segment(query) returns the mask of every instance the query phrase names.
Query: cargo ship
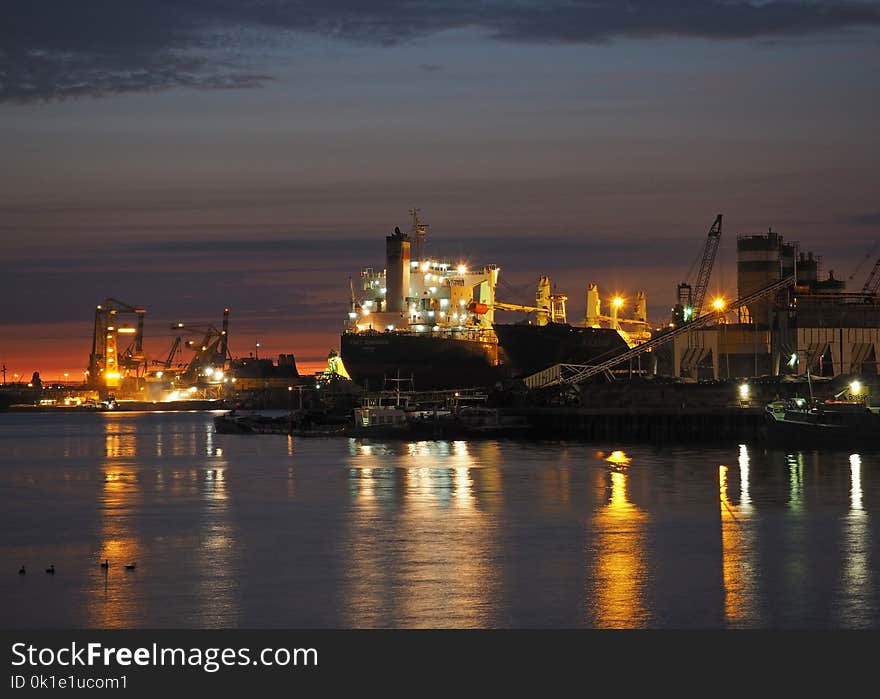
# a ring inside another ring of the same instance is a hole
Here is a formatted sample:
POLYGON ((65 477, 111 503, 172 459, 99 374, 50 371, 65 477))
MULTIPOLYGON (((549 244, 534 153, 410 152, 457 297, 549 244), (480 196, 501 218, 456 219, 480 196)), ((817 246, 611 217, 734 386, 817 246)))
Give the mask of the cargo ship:
POLYGON ((624 300, 618 296, 610 300, 608 314, 602 314, 598 286, 590 283, 587 290, 587 308, 583 325, 574 326, 566 322, 565 295, 551 293, 549 279, 540 277, 536 298, 536 305, 548 309, 548 313, 537 312, 535 322, 493 325, 503 352, 507 369, 513 377, 525 377, 557 364, 594 365, 610 359, 651 338, 647 323, 646 296, 640 292, 636 298, 634 318, 625 318, 621 313, 624 300), (628 325, 630 330, 624 330, 622 325, 628 325))
POLYGON ((386 265, 384 270, 362 269, 360 277, 361 298, 357 300, 352 282, 348 322, 341 338, 340 354, 344 367, 353 380, 367 390, 383 390, 391 382, 406 381, 409 387, 420 391, 491 385, 504 376, 497 337, 492 326, 499 269, 496 265, 471 265, 462 260, 451 261, 432 258, 424 254, 427 226, 420 221, 418 210, 411 210, 412 228, 408 235, 398 228, 386 238, 386 265))
POLYGON ((551 323, 544 325, 519 323, 511 324, 495 324, 494 328, 505 357, 505 366, 513 377, 524 377, 560 363, 590 365, 605 361, 628 350, 630 346, 619 331, 610 328, 574 326, 567 323, 551 323))
MULTIPOLYGON (((412 228, 408 234, 397 229, 386 238, 386 267, 381 271, 362 269, 360 279, 360 299, 356 298, 354 283, 350 281, 350 305, 348 321, 341 338, 341 359, 351 379, 369 391, 400 386, 422 391, 493 385, 502 379, 523 377, 557 363, 587 364, 611 358, 644 339, 644 335, 621 331, 619 323, 634 322, 646 328, 646 321, 618 319, 616 307, 608 317, 599 315, 598 289, 593 284, 588 291, 588 310, 585 326, 568 325, 565 315, 565 296, 552 292, 549 277, 539 277, 534 306, 498 301, 496 293, 500 269, 497 265, 471 266, 464 261, 435 259, 425 254, 426 225, 421 222, 417 210, 411 210, 412 228), (531 323, 495 323, 495 311, 511 311, 531 314, 531 323), (599 321, 611 320, 611 327, 599 327, 599 321)), ((639 307, 644 315, 644 298, 641 294, 639 307)))

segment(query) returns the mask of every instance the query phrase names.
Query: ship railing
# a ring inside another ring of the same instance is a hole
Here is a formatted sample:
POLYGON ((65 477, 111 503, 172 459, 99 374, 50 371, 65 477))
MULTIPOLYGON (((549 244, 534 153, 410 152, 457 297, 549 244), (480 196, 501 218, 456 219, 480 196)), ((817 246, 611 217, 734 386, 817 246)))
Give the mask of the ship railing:
POLYGON ((719 321, 728 313, 787 288, 795 283, 795 277, 791 276, 773 283, 759 290, 738 299, 722 311, 708 313, 675 329, 604 362, 593 365, 557 364, 524 378, 524 383, 530 388, 545 388, 562 384, 577 384, 599 374, 605 373, 617 365, 632 359, 645 352, 650 351, 696 329, 719 321))

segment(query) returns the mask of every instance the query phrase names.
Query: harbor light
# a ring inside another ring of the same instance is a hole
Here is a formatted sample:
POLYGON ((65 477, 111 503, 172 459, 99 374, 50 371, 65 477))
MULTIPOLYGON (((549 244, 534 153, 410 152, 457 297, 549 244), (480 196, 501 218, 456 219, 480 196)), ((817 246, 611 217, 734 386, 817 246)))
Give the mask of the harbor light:
POLYGON ((855 380, 849 384, 850 391, 853 396, 860 396, 862 389, 862 385, 860 381, 855 380))
POLYGON ((467 273, 467 268, 466 266, 462 264, 463 265, 458 265, 457 270, 458 274, 463 275, 467 273))
POLYGON ((624 305, 624 300, 621 296, 617 296, 612 299, 612 304, 615 308, 619 309, 620 308, 624 305))
POLYGON ((744 401, 749 399, 750 392, 750 388, 748 384, 744 383, 739 385, 738 390, 740 399, 744 401))
POLYGON ((725 300, 721 297, 716 297, 712 302, 712 307, 716 312, 720 312, 724 310, 726 306, 725 300))
POLYGON ((788 366, 792 368, 794 368, 798 362, 798 356, 796 352, 792 353, 788 362, 788 366))

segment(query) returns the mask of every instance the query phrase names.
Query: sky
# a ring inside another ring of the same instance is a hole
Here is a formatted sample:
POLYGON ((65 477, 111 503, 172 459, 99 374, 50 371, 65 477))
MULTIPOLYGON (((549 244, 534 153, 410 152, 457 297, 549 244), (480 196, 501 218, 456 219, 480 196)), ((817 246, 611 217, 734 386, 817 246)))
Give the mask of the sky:
POLYGON ((230 347, 234 355, 293 353, 302 372, 321 369, 347 318, 348 277, 384 265, 384 235, 409 225, 408 209, 420 207, 433 255, 501 265, 500 299, 529 304, 539 275, 547 275, 569 299, 569 320, 583 317, 587 283, 597 282, 603 294, 647 292, 650 320, 666 323, 678 283, 687 280, 716 213, 724 213, 722 243, 710 289, 734 297, 736 236, 774 230, 821 256, 823 267, 858 291, 880 252, 880 89, 880 1, 633 0, 382 0, 377 2, 290 0, 5 0, 0 28, 0 197, 0 360, 11 377, 40 371, 44 379, 79 376, 88 363, 94 306, 109 297, 147 308, 146 349, 151 358, 164 358, 173 339, 171 322, 220 323, 223 307, 230 307, 230 347))

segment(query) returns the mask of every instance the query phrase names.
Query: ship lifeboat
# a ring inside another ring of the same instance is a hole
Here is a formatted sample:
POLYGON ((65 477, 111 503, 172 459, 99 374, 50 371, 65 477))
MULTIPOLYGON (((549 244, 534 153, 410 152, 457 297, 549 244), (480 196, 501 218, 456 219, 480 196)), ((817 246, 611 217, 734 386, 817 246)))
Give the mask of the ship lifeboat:
POLYGON ((487 304, 471 301, 467 307, 468 311, 477 315, 482 315, 487 313, 489 309, 487 304))

